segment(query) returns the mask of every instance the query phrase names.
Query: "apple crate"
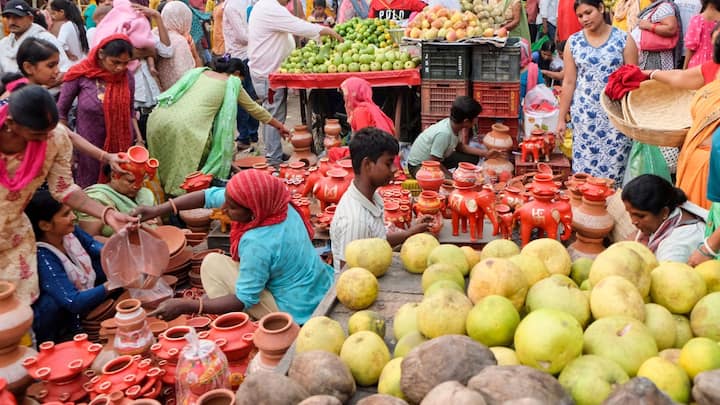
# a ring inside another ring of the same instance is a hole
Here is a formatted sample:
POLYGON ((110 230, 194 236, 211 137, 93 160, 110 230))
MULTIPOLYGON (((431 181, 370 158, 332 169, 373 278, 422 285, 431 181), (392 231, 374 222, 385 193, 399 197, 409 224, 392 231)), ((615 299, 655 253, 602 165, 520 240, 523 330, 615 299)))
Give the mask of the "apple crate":
POLYGON ((500 117, 515 118, 519 117, 520 97, 520 82, 513 83, 491 82, 473 82, 472 87, 472 97, 482 105, 482 111, 479 117, 500 117))
POLYGON ((432 125, 444 119, 449 117, 449 111, 445 114, 421 114, 421 131, 423 131, 432 125))
POLYGON ((423 80, 421 84, 421 115, 436 115, 449 116, 452 105, 455 99, 459 96, 469 96, 469 82, 464 80, 423 80))
MULTIPOLYGON (((549 162, 545 162, 544 158, 539 161, 546 163, 551 167, 554 175, 560 175, 561 177, 560 181, 565 181, 572 173, 570 161, 563 153, 553 153, 549 162)), ((519 176, 538 171, 537 170, 537 163, 530 161, 523 162, 520 155, 515 155, 515 175, 519 176)))
POLYGON ((488 82, 518 82, 520 79, 520 62, 521 54, 519 42, 511 46, 509 38, 508 43, 505 47, 499 48, 493 45, 487 44, 478 44, 472 47, 471 59, 471 77, 473 81, 488 82))
POLYGON ((468 80, 470 76, 470 45, 460 43, 454 44, 422 43, 421 48, 421 76, 423 79, 444 80, 468 80))

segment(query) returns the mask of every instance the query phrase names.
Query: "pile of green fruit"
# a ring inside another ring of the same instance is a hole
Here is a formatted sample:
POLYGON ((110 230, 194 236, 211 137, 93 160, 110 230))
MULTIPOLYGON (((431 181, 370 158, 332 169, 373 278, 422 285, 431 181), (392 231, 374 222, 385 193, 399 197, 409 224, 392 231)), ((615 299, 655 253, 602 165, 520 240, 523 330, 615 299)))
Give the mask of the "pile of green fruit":
POLYGON ((382 20, 372 19, 361 20, 355 18, 337 26, 336 31, 346 40, 342 43, 325 36, 320 43, 311 40, 303 48, 294 50, 280 67, 280 73, 335 73, 381 71, 409 69, 417 67, 420 62, 420 58, 412 58, 406 51, 399 51, 393 42, 387 30, 393 27, 394 23, 382 20))

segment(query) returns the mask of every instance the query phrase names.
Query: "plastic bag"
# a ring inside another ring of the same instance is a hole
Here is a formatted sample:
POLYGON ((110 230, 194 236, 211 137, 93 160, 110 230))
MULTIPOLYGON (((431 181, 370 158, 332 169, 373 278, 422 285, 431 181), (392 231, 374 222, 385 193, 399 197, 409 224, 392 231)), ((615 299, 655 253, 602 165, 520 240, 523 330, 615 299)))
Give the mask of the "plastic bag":
POLYGON ((534 87, 529 91, 527 93, 524 99, 524 110, 532 112, 551 112, 559 108, 559 102, 552 90, 542 83, 534 87))
MULTIPOLYGON (((131 297, 140 300, 144 308, 149 309, 154 309, 162 302, 172 297, 174 293, 173 289, 161 278, 156 280, 150 285, 146 286, 144 285, 143 288, 128 288, 131 297)), ((144 283, 145 285, 150 277, 144 277, 144 283)))
POLYGON ((227 358, 213 341, 198 338, 192 327, 191 332, 185 335, 188 344, 183 348, 178 361, 176 371, 176 397, 178 405, 186 405, 195 404, 201 395, 211 390, 219 388, 230 388, 229 379, 230 373, 227 358))
POLYGON ((624 177, 623 186, 636 177, 643 174, 653 174, 662 177, 669 182, 673 184, 667 164, 658 146, 645 144, 638 142, 633 142, 632 148, 629 155, 627 168, 624 177))
POLYGON ((545 34, 538 40, 533 43, 531 47, 531 51, 533 52, 537 52, 541 50, 543 44, 546 42, 550 41, 549 35, 545 34))
POLYGON ((132 231, 125 228, 115 233, 104 246, 101 252, 101 264, 110 284, 110 288, 127 287, 141 288, 143 281, 143 274, 159 277, 167 267, 169 262, 169 252, 167 244, 161 239, 153 235, 153 231, 148 228, 142 227, 132 231))

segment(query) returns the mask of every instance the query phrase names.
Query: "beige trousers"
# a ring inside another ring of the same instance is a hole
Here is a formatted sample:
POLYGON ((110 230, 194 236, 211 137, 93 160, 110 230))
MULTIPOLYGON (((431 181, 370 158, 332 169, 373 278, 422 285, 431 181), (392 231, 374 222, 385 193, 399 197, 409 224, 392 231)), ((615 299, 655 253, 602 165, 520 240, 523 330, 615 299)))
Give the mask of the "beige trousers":
MULTIPOLYGON (((200 271, 203 288, 210 299, 216 298, 231 294, 235 296, 236 286, 236 282, 239 275, 239 262, 235 262, 228 256, 217 253, 209 253, 203 260, 200 271)), ((279 310, 272 294, 266 289, 260 293, 260 301, 255 305, 249 308, 246 307, 244 311, 249 314, 252 318, 259 319, 271 312, 278 312, 279 310)))

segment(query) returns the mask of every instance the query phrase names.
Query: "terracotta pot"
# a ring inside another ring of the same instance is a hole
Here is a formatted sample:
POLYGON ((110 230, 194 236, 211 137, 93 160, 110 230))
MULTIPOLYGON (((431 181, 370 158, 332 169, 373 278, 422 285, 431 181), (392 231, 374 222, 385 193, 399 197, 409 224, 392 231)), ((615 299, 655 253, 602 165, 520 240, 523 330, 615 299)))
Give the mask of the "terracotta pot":
POLYGON ((184 190, 189 193, 190 192, 207 189, 209 187, 212 180, 213 176, 209 174, 204 174, 200 171, 196 171, 191 173, 187 175, 184 182, 179 186, 184 190))
POLYGON ((4 378, 0 378, 0 403, 8 405, 17 405, 14 395, 9 391, 7 382, 4 378))
POLYGON ((210 217, 212 214, 212 209, 196 208, 197 209, 183 210, 179 211, 180 218, 184 221, 187 226, 192 227, 201 228, 205 228, 209 225, 211 221, 210 217))
POLYGON ((143 359, 138 355, 132 356, 126 355, 122 355, 106 363, 102 370, 102 374, 94 377, 83 388, 88 392, 96 394, 109 394, 115 391, 123 391, 129 393, 125 391, 134 386, 140 385, 140 391, 148 392, 152 387, 144 386, 149 379, 153 379, 159 383, 159 379, 162 374, 162 370, 157 367, 152 367, 152 363, 151 359, 143 359))
POLYGON ((23 346, 15 346, 13 350, 0 353, 0 376, 6 380, 10 391, 17 396, 22 396, 29 385, 33 383, 33 379, 28 373, 23 364, 26 359, 37 357, 37 352, 30 348, 23 346))
POLYGON ((395 202, 389 202, 384 204, 385 211, 384 216, 386 224, 391 224, 399 229, 406 229, 409 225, 406 221, 404 214, 400 210, 400 205, 395 202))
POLYGON ((511 209, 508 205, 504 204, 497 204, 496 209, 498 216, 499 222, 499 227, 502 238, 507 239, 511 239, 514 226, 514 222, 513 213, 511 209))
POLYGON ((513 140, 509 133, 510 128, 508 126, 497 123, 492 125, 492 130, 485 135, 483 139, 483 144, 489 149, 503 152, 512 150, 513 146, 513 140))
POLYGON ((253 339, 255 346, 258 348, 262 363, 269 366, 276 366, 297 336, 300 328, 294 321, 290 314, 282 312, 275 312, 267 315, 260 319, 259 324, 253 339))
POLYGON ((323 157, 318 160, 318 167, 320 172, 322 176, 326 176, 327 175, 327 171, 331 169, 332 168, 332 164, 330 162, 328 157, 323 157))
POLYGON ((313 193, 317 199, 321 202, 321 209, 323 210, 330 205, 338 203, 350 184, 346 177, 349 175, 347 171, 340 169, 332 169, 328 171, 328 177, 325 178, 318 181, 313 189, 313 193))
POLYGON ((178 404, 195 404, 200 396, 214 389, 223 388, 228 385, 229 377, 228 361, 223 353, 214 342, 200 338, 198 351, 192 350, 192 346, 187 346, 181 354, 176 373, 176 393, 178 404))
POLYGON ((588 238, 576 232, 576 241, 571 244, 568 248, 568 252, 573 260, 581 257, 585 257, 593 259, 599 254, 605 250, 602 238, 588 238))
POLYGON ((506 181, 510 179, 514 170, 513 164, 503 156, 497 156, 486 159, 483 165, 483 169, 485 176, 501 181, 506 181))
POLYGON ((139 300, 135 299, 127 299, 119 302, 116 306, 116 313, 115 318, 117 326, 117 330, 114 341, 115 350, 120 354, 139 354, 146 353, 154 341, 154 337, 147 323, 145 310, 143 309, 139 300))
POLYGON ((227 389, 222 388, 209 391, 198 398, 197 405, 235 405, 235 393, 227 389))
POLYGON ((475 185, 477 178, 477 172, 480 170, 477 166, 470 163, 464 162, 460 162, 457 169, 453 173, 452 177, 454 182, 458 185, 462 187, 466 187, 475 185))
POLYGON ((74 378, 88 368, 93 362, 102 349, 102 345, 90 342, 87 334, 78 334, 70 341, 57 344, 50 341, 39 344, 39 355, 28 358, 23 361, 23 365, 32 377, 41 381, 60 382, 66 381, 74 378))
POLYGON ((151 158, 147 160, 145 167, 148 176, 150 180, 154 179, 156 175, 157 171, 159 167, 159 163, 158 159, 152 158, 151 158))
POLYGON ((584 198, 596 201, 604 202, 608 197, 614 193, 610 186, 612 181, 609 179, 590 177, 588 177, 584 183, 578 186, 578 188, 582 193, 584 198))
POLYGON ((442 185, 439 193, 442 198, 444 198, 444 203, 442 213, 443 218, 448 219, 452 218, 452 211, 449 204, 449 197, 454 189, 453 180, 445 180, 442 185))
POLYGON ((291 140, 293 147, 293 153, 290 160, 291 162, 298 161, 304 161, 309 165, 313 165, 317 161, 317 157, 310 149, 313 142, 313 135, 308 130, 307 126, 303 125, 298 125, 294 127, 294 131, 291 140))
POLYGON ((17 298, 15 294, 16 288, 14 284, 6 281, 0 281, 0 353, 6 353, 14 350, 22 338, 32 326, 33 316, 33 312, 30 306, 22 303, 17 298))
POLYGON ((289 169, 289 164, 287 163, 283 163, 279 164, 279 169, 278 174, 279 172, 279 178, 283 179, 286 178, 288 167, 289 169))
POLYGON ((429 161, 423 161, 420 169, 416 173, 415 177, 422 190, 433 191, 438 192, 445 178, 444 174, 440 167, 440 162, 427 160, 429 161))
POLYGON ((61 382, 43 382, 35 384, 28 389, 28 395, 33 396, 42 402, 46 404, 58 401, 63 404, 80 402, 87 398, 88 394, 82 387, 90 381, 91 376, 94 376, 94 371, 86 374, 80 374, 69 380, 61 382))
POLYGON ((336 166, 344 170, 348 173, 347 178, 349 179, 353 179, 354 177, 354 172, 351 159, 347 158, 345 159, 341 159, 336 162, 336 166))
POLYGON ((514 186, 506 186, 501 193, 501 197, 500 201, 508 206, 512 209, 515 209, 522 205, 526 200, 522 193, 522 190, 514 186))
POLYGON ((329 118, 325 120, 324 130, 325 138, 323 144, 326 150, 335 147, 340 147, 342 143, 339 135, 342 129, 338 119, 331 119, 329 118))
POLYGON ((587 238, 598 239, 602 239, 608 235, 614 226, 614 220, 607 211, 605 201, 599 201, 583 197, 581 205, 577 207, 573 210, 573 226, 577 234, 587 238))
POLYGON ((550 193, 557 193, 559 186, 554 182, 552 174, 544 173, 536 173, 533 177, 533 181, 528 187, 531 191, 535 192, 550 193))
POLYGON ((442 203, 440 197, 438 193, 434 191, 422 191, 419 196, 414 206, 414 209, 417 215, 433 215, 439 212, 442 208, 442 203))
POLYGON ((204 339, 208 339, 215 342, 225 354, 229 361, 237 361, 246 357, 254 348, 252 341, 252 334, 257 328, 256 324, 251 321, 249 316, 243 312, 232 312, 221 315, 211 323, 210 330, 206 332, 202 332, 199 336, 204 339))

